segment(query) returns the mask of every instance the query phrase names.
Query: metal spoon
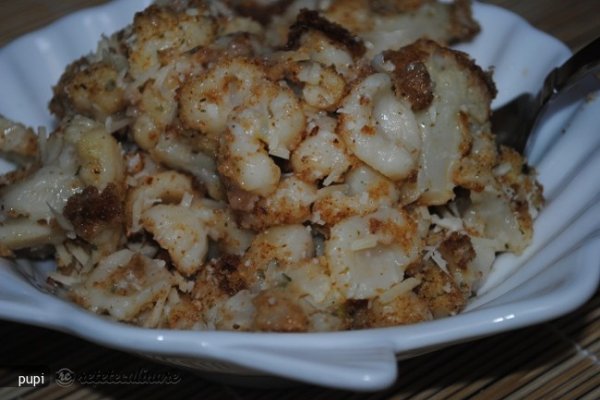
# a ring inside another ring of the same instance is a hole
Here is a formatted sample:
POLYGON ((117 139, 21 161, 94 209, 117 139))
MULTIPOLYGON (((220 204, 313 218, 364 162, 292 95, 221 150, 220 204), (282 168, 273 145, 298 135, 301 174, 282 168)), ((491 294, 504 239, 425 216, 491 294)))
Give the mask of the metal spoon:
POLYGON ((568 89, 572 87, 582 79, 590 74, 598 74, 600 70, 600 36, 578 51, 563 64, 549 73, 545 80, 540 92, 535 95, 528 93, 522 94, 503 106, 493 111, 491 119, 492 130, 496 135, 497 144, 503 144, 523 153, 529 138, 547 105, 561 93, 566 93, 568 89))

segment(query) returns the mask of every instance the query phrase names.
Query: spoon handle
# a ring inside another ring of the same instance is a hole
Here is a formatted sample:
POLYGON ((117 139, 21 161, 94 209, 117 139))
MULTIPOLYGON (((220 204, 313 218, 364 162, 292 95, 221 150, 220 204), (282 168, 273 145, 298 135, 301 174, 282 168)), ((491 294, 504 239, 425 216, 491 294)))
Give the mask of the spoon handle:
POLYGON ((556 68, 549 74, 544 83, 540 95, 538 105, 543 106, 558 92, 567 88, 574 84, 589 73, 600 72, 600 36, 579 50, 561 66, 556 68))

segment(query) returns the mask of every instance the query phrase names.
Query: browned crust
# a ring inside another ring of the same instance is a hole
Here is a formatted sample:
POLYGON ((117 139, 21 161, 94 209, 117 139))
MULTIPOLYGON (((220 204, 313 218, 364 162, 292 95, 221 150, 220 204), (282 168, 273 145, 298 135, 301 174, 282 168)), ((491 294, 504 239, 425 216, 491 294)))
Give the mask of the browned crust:
POLYGON ((393 237, 393 243, 402 246, 405 250, 409 250, 414 239, 414 232, 417 230, 413 219, 407 218, 406 222, 406 226, 401 226, 389 220, 382 220, 374 218, 369 218, 368 223, 369 229, 369 233, 376 235, 381 234, 393 237))
POLYGON ((288 40, 285 46, 285 50, 292 50, 297 49, 300 45, 301 39, 304 33, 310 30, 315 30, 320 32, 333 41, 342 45, 348 49, 354 58, 359 58, 365 54, 366 48, 363 42, 341 25, 334 23, 323 17, 315 10, 302 9, 299 14, 296 21, 290 27, 288 35, 288 40))
POLYGON ((392 13, 405 13, 415 11, 424 5, 428 3, 432 3, 432 0, 372 0, 369 2, 369 6, 372 11, 379 14, 384 15, 392 13))
POLYGON ((191 329, 195 323, 201 320, 201 314, 188 295, 184 295, 180 294, 180 299, 178 303, 173 306, 167 316, 166 324, 168 328, 175 329, 177 328, 182 329, 191 329))
POLYGON ((490 100, 496 96, 497 90, 490 73, 483 71, 466 53, 445 47, 430 39, 420 39, 396 51, 388 50, 383 53, 384 60, 392 63, 395 67, 392 77, 396 94, 405 98, 411 103, 413 111, 420 111, 429 107, 434 97, 434 84, 427 69, 427 60, 435 54, 454 59, 458 66, 466 71, 487 93, 490 100))
POLYGON ((57 84, 53 88, 53 96, 48 106, 50 111, 59 118, 62 118, 68 114, 71 109, 70 98, 67 92, 67 87, 70 82, 74 80, 74 79, 81 69, 87 67, 89 63, 84 56, 67 66, 64 72, 61 76, 57 84))
POLYGON ((281 225, 300 224, 310 219, 310 204, 303 204, 292 198, 283 198, 271 207, 271 202, 267 199, 263 198, 257 203, 252 211, 248 214, 242 212, 239 218, 240 224, 243 228, 259 231, 267 229, 271 226, 281 225))
POLYGON ((260 197, 257 195, 239 188, 229 179, 224 176, 222 180, 226 187, 227 202, 233 211, 241 211, 245 213, 251 213, 255 208, 256 204, 260 197))
POLYGON ((91 240, 100 231, 107 226, 117 226, 121 225, 123 218, 123 207, 121 197, 116 186, 111 183, 101 193, 96 187, 90 186, 86 187, 82 192, 74 195, 69 198, 63 212, 66 218, 70 220, 74 227, 76 233, 81 237, 87 240, 91 240))
POLYGON ((256 309, 255 323, 255 329, 260 331, 283 332, 304 332, 308 330, 310 322, 305 313, 297 302, 280 290, 268 290, 260 293, 253 299, 253 303, 256 309))
POLYGON ((426 302, 433 316, 437 318, 454 315, 462 310, 466 304, 468 297, 458 286, 455 281, 450 275, 443 271, 431 261, 426 261, 414 276, 421 279, 422 283, 415 289, 417 296, 426 302))
POLYGON ((480 31, 480 26, 473 17, 472 13, 471 0, 457 0, 450 5, 450 26, 448 43, 455 43, 459 41, 466 41, 471 39, 477 35, 480 31))
POLYGON ((279 0, 267 5, 261 5, 252 0, 241 0, 239 1, 228 1, 228 4, 237 12, 242 16, 251 18, 264 25, 268 24, 271 20, 273 16, 283 14, 293 2, 293 0, 279 0))
POLYGON ((429 309, 427 302, 420 298, 414 292, 408 292, 397 297, 385 305, 377 299, 367 300, 348 299, 344 304, 343 308, 345 312, 346 323, 350 329, 359 329, 394 326, 420 322, 432 319, 432 315, 429 309))
POLYGON ((413 111, 420 111, 429 107, 433 100, 433 85, 431 77, 424 62, 428 55, 419 48, 415 46, 408 46, 398 51, 387 50, 383 54, 384 60, 393 63, 395 67, 392 77, 396 94, 405 98, 411 103, 411 107, 413 111))
POLYGON ((239 256, 233 255, 229 255, 227 254, 220 257, 216 263, 214 270, 214 276, 216 277, 218 285, 222 292, 231 297, 240 291, 247 288, 247 283, 238 272, 241 264, 239 256))
POLYGON ((53 88, 53 97, 49 104, 49 110, 59 118, 76 113, 100 119, 104 116, 113 114, 123 110, 126 106, 126 101, 124 95, 124 89, 117 85, 118 72, 115 68, 104 62, 90 63, 87 59, 81 58, 68 66, 58 83, 53 88))
POLYGON ((476 255, 469 236, 461 234, 457 232, 454 232, 440 244, 439 249, 440 253, 444 259, 448 262, 449 270, 453 271, 457 270, 462 271, 467 271, 470 264, 476 255))
MULTIPOLYGON (((483 87, 488 93, 491 101, 497 94, 497 89, 490 72, 485 71, 466 53, 443 46, 435 41, 428 39, 419 39, 413 43, 398 50, 399 53, 408 52, 413 56, 406 56, 412 60, 417 61, 417 55, 427 56, 431 57, 436 53, 446 57, 450 57, 454 59, 458 66, 464 69, 472 76, 483 85, 483 87)), ((425 63, 425 57, 420 60, 425 63)))
POLYGON ((371 320, 369 311, 369 307, 370 301, 367 299, 347 299, 343 305, 343 315, 347 322, 349 329, 363 329, 367 328, 371 326, 371 320))

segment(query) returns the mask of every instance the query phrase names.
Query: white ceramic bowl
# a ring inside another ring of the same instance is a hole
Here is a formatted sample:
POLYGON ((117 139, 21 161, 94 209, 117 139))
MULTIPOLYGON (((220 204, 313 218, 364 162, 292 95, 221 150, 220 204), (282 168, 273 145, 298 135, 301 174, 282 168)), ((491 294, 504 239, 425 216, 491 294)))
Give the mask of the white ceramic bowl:
MULTIPOLYGON (((549 202, 536 221, 534 243, 519 257, 508 255, 500 257, 481 293, 461 315, 409 326, 348 332, 293 334, 185 331, 143 329, 115 322, 88 312, 42 291, 45 266, 0 261, 0 318, 61 330, 106 346, 140 354, 175 365, 190 367, 200 371, 223 374, 231 381, 241 378, 257 379, 267 376, 276 376, 333 387, 357 390, 376 390, 390 385, 397 377, 397 360, 460 342, 537 323, 568 313, 583 303, 594 293, 600 274, 600 201, 600 137, 597 133, 597 116, 600 112, 600 101, 597 97, 582 101, 576 101, 554 113, 540 126, 538 139, 531 149, 530 160, 538 169, 549 202)), ((53 125, 46 107, 51 95, 51 88, 68 62, 92 50, 101 34, 111 33, 131 21, 134 12, 147 5, 148 1, 118 0, 103 6, 82 11, 62 19, 48 27, 22 37, 0 50, 0 113, 29 125, 53 125)), ((569 57, 569 50, 558 41, 534 29, 519 17, 496 7, 475 3, 475 17, 482 23, 483 31, 474 42, 459 46, 485 68, 494 66, 499 93, 494 105, 499 105, 523 91, 535 91, 548 71, 569 57)))

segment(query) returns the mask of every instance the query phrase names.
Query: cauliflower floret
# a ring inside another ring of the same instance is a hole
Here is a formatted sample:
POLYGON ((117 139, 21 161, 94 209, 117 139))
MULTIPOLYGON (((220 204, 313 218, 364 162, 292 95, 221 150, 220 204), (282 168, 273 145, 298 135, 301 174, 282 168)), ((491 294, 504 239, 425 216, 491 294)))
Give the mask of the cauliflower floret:
MULTIPOLYGON (((58 130, 47 139, 42 137, 43 145, 40 155, 42 165, 23 179, 0 190, 0 202, 6 221, 0 228, 1 244, 10 249, 16 249, 40 246, 44 244, 57 244, 65 239, 65 234, 74 230, 62 214, 69 199, 81 192, 87 187, 94 187, 101 192, 110 185, 115 188, 116 202, 120 202, 124 180, 124 170, 120 146, 113 137, 106 132, 103 125, 83 117, 77 116, 64 122, 58 130)), ((106 238, 102 237, 95 244, 100 246, 106 238)), ((113 242, 109 247, 115 247, 113 242)))
POLYGON ((152 259, 126 249, 123 249, 103 259, 89 275, 85 281, 73 289, 72 296, 77 303, 97 313, 106 312, 117 320, 136 322, 141 325, 152 327, 156 326, 159 321, 144 318, 143 311, 163 305, 174 282, 173 278, 166 268, 164 261, 152 259))
POLYGON ((285 59, 290 54, 284 52, 283 54, 273 57, 278 63, 271 74, 280 73, 287 79, 297 85, 301 91, 302 97, 306 104, 319 110, 334 111, 345 94, 346 88, 346 83, 344 77, 336 71, 333 66, 326 66, 318 62, 305 60, 295 61, 285 59), (284 60, 276 60, 281 57, 284 60), (281 73, 276 70, 282 69, 281 73))
POLYGON ((291 152, 298 144, 304 131, 305 119, 298 100, 290 89, 265 81, 263 86, 258 88, 254 98, 248 99, 246 103, 239 106, 231 116, 229 128, 222 137, 218 162, 218 168, 219 172, 241 189, 253 193, 263 196, 267 196, 276 190, 281 174, 280 169, 270 155, 285 159, 289 158, 291 152), (268 150, 263 149, 266 143, 268 150))
POLYGON ((240 215, 241 225, 257 231, 273 226, 292 224, 300 224, 309 220, 311 215, 311 206, 314 202, 317 196, 317 191, 316 187, 303 181, 292 175, 283 178, 274 193, 267 197, 261 198, 250 212, 245 212, 240 215))
POLYGON ((532 225, 531 217, 528 212, 525 204, 511 204, 510 199, 495 191, 484 191, 479 193, 471 192, 471 204, 465 213, 464 219, 466 227, 476 236, 495 240, 495 251, 509 251, 517 253, 521 253, 531 240, 531 229, 526 229, 532 225))
POLYGON ((129 191, 126 203, 126 216, 128 233, 131 234, 138 232, 142 227, 141 220, 144 212, 157 203, 180 203, 185 195, 190 195, 194 193, 193 185, 191 180, 188 176, 172 171, 164 171, 144 178, 140 185, 129 191))
POLYGON ((226 330, 241 330, 246 331, 255 330, 256 306, 255 299, 257 295, 247 290, 241 290, 221 303, 212 308, 208 313, 212 320, 211 325, 214 324, 215 329, 226 330))
POLYGON ((290 89, 283 84, 278 84, 269 80, 265 70, 255 62, 240 58, 221 60, 204 75, 188 80, 181 90, 180 99, 180 117, 187 128, 194 129, 207 136, 212 140, 219 142, 218 170, 233 184, 242 190, 263 196, 267 196, 274 191, 280 178, 280 169, 269 155, 285 158, 289 158, 290 153, 298 144, 304 131, 305 119, 298 100, 290 89), (269 149, 264 150, 265 143, 269 149))
POLYGON ((188 128, 197 130, 217 141, 219 137, 226 129, 228 119, 235 108, 245 103, 248 97, 253 96, 253 90, 257 90, 264 83, 265 71, 256 63, 243 58, 225 58, 217 62, 204 74, 187 80, 181 89, 179 97, 179 115, 184 125, 188 128))
POLYGON ((395 68, 390 73, 394 83, 395 92, 409 101, 421 133, 421 151, 417 161, 418 174, 413 182, 403 188, 408 202, 418 199, 421 204, 434 205, 443 204, 453 199, 454 195, 453 190, 459 180, 457 177, 461 175, 461 159, 470 152, 474 137, 489 130, 489 121, 491 100, 495 94, 495 88, 489 77, 464 54, 447 49, 430 40, 420 40, 397 51, 384 52, 384 59, 393 64, 395 68))
POLYGON ((187 276, 197 271, 202 265, 208 249, 208 239, 206 229, 201 218, 189 207, 167 204, 159 204, 148 209, 142 216, 142 225, 164 249, 168 251, 171 259, 179 272, 187 276))
POLYGON ((393 182, 367 166, 360 164, 345 175, 345 184, 331 186, 318 190, 317 199, 312 206, 312 221, 317 224, 334 224, 347 217, 354 215, 364 215, 375 211, 380 207, 391 207, 399 200, 399 192, 393 182))
POLYGON ((128 222, 128 232, 130 236, 144 229, 154 235, 154 239, 169 253, 175 265, 182 274, 189 275, 195 272, 203 265, 208 249, 208 237, 218 242, 226 254, 242 254, 249 245, 252 235, 238 227, 232 215, 223 204, 203 199, 201 194, 195 190, 192 181, 188 176, 172 171, 165 171, 147 177, 140 185, 129 192, 126 204, 126 218, 128 222))
MULTIPOLYGON (((359 303, 355 303, 351 312, 351 325, 353 329, 358 329, 395 326, 420 322, 433 319, 433 316, 426 301, 422 300, 414 293, 411 290, 415 283, 413 278, 408 278, 403 282, 395 286, 404 286, 401 291, 394 293, 394 296, 385 302, 377 298, 367 302, 359 303)), ((391 288, 388 292, 394 291, 391 288)))
POLYGON ((343 293, 346 298, 353 299, 368 299, 379 295, 404 279, 404 271, 410 263, 414 261, 418 255, 422 244, 416 233, 416 226, 404 212, 391 208, 382 208, 375 212, 364 216, 354 216, 341 221, 331 228, 330 237, 325 244, 325 252, 337 289, 343 293))
POLYGON ((15 123, 6 119, 0 115, 0 150, 5 157, 21 166, 33 162, 39 155, 38 142, 35 134, 32 129, 28 128, 21 124, 15 123))
POLYGON ((146 84, 140 93, 140 97, 136 103, 136 113, 137 117, 133 124, 133 137, 136 143, 143 149, 152 152, 153 148, 157 145, 166 128, 172 123, 177 111, 176 91, 179 86, 178 80, 172 77, 168 77, 162 81, 160 86, 157 82, 146 84))
POLYGON ((305 259, 310 258, 314 255, 314 246, 311 235, 310 229, 301 225, 283 225, 266 229, 255 237, 251 245, 243 259, 244 264, 255 269, 266 269, 272 262, 285 264, 297 262, 305 259))
POLYGON ((80 165, 77 174, 84 184, 103 190, 109 184, 113 184, 121 190, 125 180, 125 167, 121 147, 114 137, 106 131, 105 126, 94 121, 80 116, 76 116, 65 125, 64 134, 66 142, 71 143, 75 146, 80 165))
POLYGON ((256 314, 254 317, 254 329, 260 331, 295 332, 300 332, 307 331, 309 327, 309 320, 307 315, 298 302, 282 289, 273 289, 263 291, 253 299, 253 303, 256 309, 256 314))
MULTIPOLYGON (((270 41, 276 45, 284 44, 294 27, 288 29, 299 13, 301 23, 314 29, 323 25, 314 14, 316 10, 327 20, 340 25, 349 30, 367 43, 367 53, 368 57, 388 49, 395 49, 413 42, 419 38, 426 37, 441 43, 448 44, 460 40, 469 40, 481 29, 472 16, 469 0, 459 0, 452 2, 440 2, 431 0, 399 1, 339 0, 328 1, 308 0, 295 0, 283 12, 272 17, 269 25, 270 41), (312 11, 300 11, 305 8, 312 11)), ((261 10, 261 5, 250 2, 254 7, 245 7, 242 11, 253 10, 253 14, 260 15, 267 12, 269 8, 263 8, 263 13, 256 10, 261 10)), ((241 2, 233 0, 234 4, 241 2)))
POLYGON ((354 67, 355 62, 363 56, 366 50, 365 44, 345 28, 333 23, 322 17, 317 12, 304 9, 293 15, 296 20, 290 27, 285 48, 294 52, 288 53, 287 59, 296 61, 309 60, 320 64, 326 67, 333 67, 337 73, 344 77, 348 81, 355 79, 360 70, 354 67))
POLYGON ((248 290, 249 286, 243 273, 244 266, 237 256, 226 255, 217 259, 210 260, 198 273, 194 281, 194 286, 191 292, 192 303, 197 318, 202 321, 203 328, 234 330, 250 330, 254 313, 254 308, 251 301, 254 294, 248 290))
POLYGON ((291 164, 295 173, 304 180, 308 182, 314 182, 322 179, 324 186, 341 181, 343 174, 351 167, 351 159, 344 143, 335 132, 336 130, 337 120, 319 112, 307 125, 307 130, 309 134, 298 146, 291 156, 291 164))
POLYGON ((367 77, 355 86, 347 97, 338 111, 340 115, 340 122, 338 128, 339 135, 343 138, 348 148, 361 160, 379 172, 391 179, 397 181, 407 177, 416 169, 421 147, 421 132, 414 114, 406 102, 394 94, 390 77, 383 73, 377 73, 367 77))
MULTIPOLYGON (((480 30, 479 26, 472 16, 468 0, 458 0, 451 2, 441 2, 429 0, 411 1, 370 1, 362 0, 358 3, 366 3, 373 10, 371 17, 372 25, 364 24, 357 26, 358 35, 364 40, 370 43, 368 55, 373 55, 388 49, 396 50, 400 47, 411 43, 420 38, 428 38, 442 44, 449 44, 459 40, 467 40, 473 37, 480 30)), ((333 3, 344 4, 342 0, 338 0, 333 3)), ((325 15, 330 17, 331 13, 325 15)))
POLYGON ((53 89, 54 95, 50 105, 50 110, 56 115, 62 118, 68 115, 79 114, 91 117, 99 121, 103 121, 108 117, 122 111, 126 108, 125 87, 121 71, 115 66, 102 60, 91 64, 87 58, 83 58, 69 66, 57 85, 53 89))
POLYGON ((239 226, 237 220, 232 212, 225 203, 217 202, 207 199, 199 199, 198 201, 194 201, 191 205, 201 217, 205 226, 207 227, 210 238, 214 240, 221 255, 233 255, 240 256, 244 254, 249 247, 254 237, 253 233, 239 226))
POLYGON ((205 10, 201 8, 193 12, 178 12, 168 7, 159 7, 154 5, 135 15, 129 46, 129 72, 138 86, 145 82, 162 66, 168 63, 170 58, 200 46, 208 45, 214 39, 216 32, 216 25, 210 16, 205 15, 205 10))

